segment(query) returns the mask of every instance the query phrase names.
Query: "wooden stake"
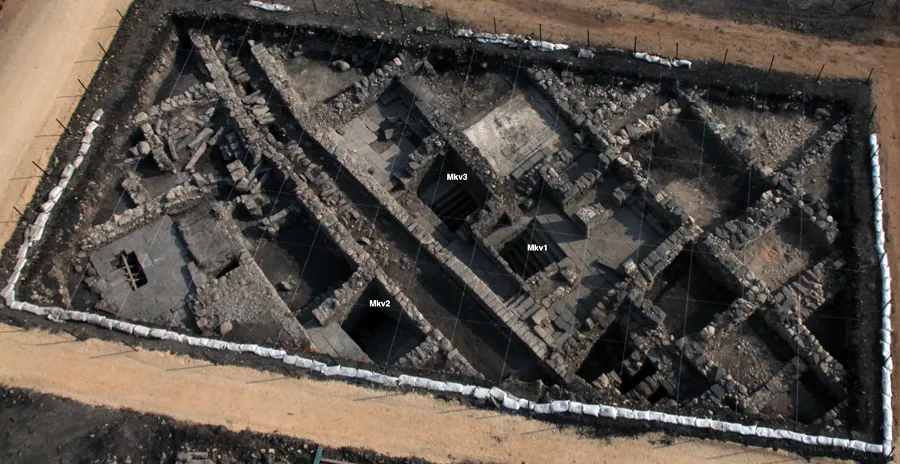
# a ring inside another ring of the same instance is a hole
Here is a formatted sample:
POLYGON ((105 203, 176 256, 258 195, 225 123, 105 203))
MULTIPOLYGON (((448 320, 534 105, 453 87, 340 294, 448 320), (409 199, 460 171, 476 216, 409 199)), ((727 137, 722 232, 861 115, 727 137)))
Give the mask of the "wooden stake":
POLYGON ((727 60, 728 50, 726 47, 725 53, 723 58, 722 67, 724 67, 726 63, 727 60))
POLYGON ((874 70, 874 68, 872 68, 869 73, 866 82, 866 84, 870 84, 871 82, 871 78, 873 74, 874 70))
POLYGON ((590 31, 588 28, 587 33, 587 46, 589 49, 591 45, 590 42, 590 31))
POLYGON ((356 9, 358 13, 358 17, 361 21, 362 19, 362 14, 358 4, 358 0, 354 0, 354 2, 356 9))
POLYGON ((825 66, 825 64, 824 63, 820 69, 819 73, 817 74, 816 83, 818 83, 820 79, 820 78, 825 66))
POLYGON ((47 173, 43 168, 34 161, 32 159, 32 164, 39 169, 42 173, 46 175, 47 173))
POLYGON ((107 51, 99 41, 97 43, 99 47, 100 47, 104 54, 104 56, 106 56, 108 55, 107 51))
POLYGON ((770 63, 770 65, 767 72, 767 76, 770 74, 773 67, 775 56, 773 53, 770 63))
POLYGON ((398 3, 397 5, 401 16, 401 20, 403 24, 406 24, 406 22, 402 7, 402 5, 398 3))
POLYGON ((62 128, 65 132, 70 133, 69 129, 58 119, 56 119, 56 121, 62 128))
POLYGON ((319 13, 317 7, 315 0, 312 0, 312 4, 314 9, 314 12, 318 14, 319 13))

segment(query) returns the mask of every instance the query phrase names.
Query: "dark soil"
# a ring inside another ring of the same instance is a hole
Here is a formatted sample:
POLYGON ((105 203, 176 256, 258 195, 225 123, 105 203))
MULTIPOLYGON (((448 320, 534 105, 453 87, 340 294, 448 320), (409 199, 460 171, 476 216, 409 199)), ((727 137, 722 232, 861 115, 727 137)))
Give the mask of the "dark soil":
MULTIPOLYGON (((129 409, 113 409, 91 406, 56 396, 0 386, 0 462, 25 464, 66 463, 175 463, 179 452, 207 452, 216 463, 314 463, 317 444, 305 440, 279 435, 262 434, 245 431, 236 432, 217 426, 181 422, 167 416, 140 413, 129 409)), ((322 457, 352 463, 427 463, 422 459, 389 457, 365 450, 344 447, 323 449, 322 457)))
POLYGON ((862 43, 877 42, 882 33, 900 31, 900 2, 889 0, 873 3, 871 11, 869 2, 861 0, 808 0, 796 1, 774 0, 745 0, 738 2, 723 0, 637 0, 641 3, 651 4, 666 9, 730 20, 740 23, 761 24, 800 33, 835 39, 849 40, 862 43))

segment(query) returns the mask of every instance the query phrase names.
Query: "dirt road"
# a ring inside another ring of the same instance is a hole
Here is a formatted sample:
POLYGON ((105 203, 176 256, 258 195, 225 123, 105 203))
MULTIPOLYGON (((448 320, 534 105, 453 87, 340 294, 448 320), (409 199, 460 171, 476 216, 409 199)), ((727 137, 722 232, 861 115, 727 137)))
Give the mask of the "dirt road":
POLYGON ((224 425, 233 430, 247 429, 265 433, 274 432, 306 438, 330 446, 354 446, 396 456, 415 456, 438 462, 469 460, 494 462, 533 463, 666 462, 670 464, 693 463, 699 461, 741 463, 786 462, 792 456, 782 453, 696 439, 676 439, 672 447, 650 442, 660 437, 652 435, 635 439, 617 438, 609 440, 583 438, 571 429, 560 431, 548 423, 466 407, 421 395, 372 390, 340 382, 285 378, 266 372, 230 366, 212 366, 206 362, 159 352, 135 351, 116 343, 93 340, 78 343, 68 335, 53 335, 0 325, 0 348, 5 362, 0 363, 0 382, 67 397, 89 404, 132 408, 140 411, 167 414, 181 420, 224 425))
POLYGON ((131 0, 6 0, 0 13, 0 119, 0 243, 5 243, 13 229, 18 216, 13 207, 22 211, 30 199, 42 172, 33 163, 45 166, 62 130, 56 120, 67 123, 83 92, 78 79, 87 85, 96 69, 102 52, 96 43, 109 44, 116 30, 120 19, 115 9, 125 12, 131 0))

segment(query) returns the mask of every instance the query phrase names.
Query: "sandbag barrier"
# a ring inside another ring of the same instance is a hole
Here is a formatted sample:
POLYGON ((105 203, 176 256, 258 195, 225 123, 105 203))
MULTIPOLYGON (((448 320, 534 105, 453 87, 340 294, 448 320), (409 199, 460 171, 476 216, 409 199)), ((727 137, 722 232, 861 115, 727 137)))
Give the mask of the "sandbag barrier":
POLYGON ((274 3, 267 3, 257 0, 251 0, 248 4, 248 6, 272 12, 291 12, 291 7, 286 5, 274 3))
POLYGON ((881 299, 883 305, 882 312, 881 348, 883 360, 882 371, 883 446, 884 454, 889 456, 893 439, 892 432, 893 427, 891 377, 893 366, 891 351, 891 333, 892 329, 891 320, 891 279, 889 265, 885 247, 885 233, 883 225, 883 192, 880 173, 879 150, 876 133, 869 135, 870 154, 872 169, 873 192, 874 202, 875 244, 880 266, 882 282, 881 299))
POLYGON ((481 43, 499 44, 510 46, 528 46, 543 51, 560 51, 569 49, 569 46, 565 44, 559 44, 545 41, 528 39, 523 36, 508 34, 495 34, 482 32, 476 33, 469 29, 458 29, 453 33, 458 37, 471 38, 481 43))
POLYGON ((103 110, 96 110, 85 130, 81 146, 73 163, 64 167, 57 186, 52 189, 35 222, 27 228, 25 241, 18 252, 14 271, 0 294, 10 308, 44 317, 57 323, 74 322, 86 323, 144 338, 173 341, 197 347, 251 354, 280 361, 288 365, 310 370, 328 377, 336 376, 366 381, 386 387, 410 387, 438 393, 451 393, 483 400, 490 399, 509 412, 528 411, 537 415, 561 414, 611 419, 637 420, 712 430, 767 439, 790 440, 804 445, 834 447, 869 453, 890 454, 892 428, 890 374, 893 368, 890 353, 890 275, 884 248, 884 234, 882 220, 883 206, 876 134, 871 134, 870 138, 875 204, 876 246, 880 256, 883 281, 882 295, 885 303, 883 312, 882 347, 885 362, 882 372, 884 423, 884 439, 881 444, 869 443, 863 441, 812 435, 786 430, 680 415, 564 400, 540 403, 517 397, 497 387, 490 388, 405 375, 391 376, 369 370, 337 365, 329 365, 316 360, 290 354, 282 349, 275 349, 253 344, 243 344, 187 335, 165 329, 143 326, 88 312, 36 305, 15 299, 15 289, 27 260, 28 251, 41 238, 50 213, 58 202, 74 171, 82 164, 103 114, 103 110))
POLYGON ((664 58, 659 56, 650 54, 643 52, 633 52, 632 56, 637 59, 645 61, 649 63, 658 64, 669 68, 676 67, 685 67, 691 70, 692 62, 688 60, 664 58))

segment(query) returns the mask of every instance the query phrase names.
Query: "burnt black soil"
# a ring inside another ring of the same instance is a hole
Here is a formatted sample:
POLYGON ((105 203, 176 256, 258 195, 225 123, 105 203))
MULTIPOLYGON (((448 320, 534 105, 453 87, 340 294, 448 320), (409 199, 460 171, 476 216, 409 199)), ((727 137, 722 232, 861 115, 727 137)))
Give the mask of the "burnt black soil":
MULTIPOLYGON (((239 26, 254 21, 253 29, 286 32, 303 23, 305 29, 314 28, 321 36, 329 34, 323 27, 343 27, 343 35, 363 35, 373 41, 376 31, 383 31, 386 41, 403 41, 409 47, 434 45, 430 52, 488 63, 491 70, 512 73, 520 66, 540 64, 583 74, 612 75, 662 82, 664 88, 701 86, 778 99, 791 99, 793 93, 801 89, 808 98, 847 104, 858 121, 867 121, 872 108, 870 91, 861 81, 825 79, 813 86, 814 77, 780 73, 765 76, 767 72, 730 64, 695 62, 692 70, 663 68, 633 60, 624 52, 604 51, 599 59, 576 59, 570 52, 546 53, 530 50, 521 52, 520 60, 509 60, 509 50, 502 46, 478 45, 473 52, 472 45, 438 32, 413 34, 414 26, 445 27, 444 17, 411 8, 405 9, 407 24, 401 27, 396 8, 376 1, 359 0, 363 20, 358 20, 351 1, 343 0, 317 0, 320 15, 298 6, 297 14, 281 15, 262 12, 233 1, 138 0, 133 3, 85 97, 76 109, 70 127, 72 134, 63 136, 54 152, 45 175, 2 255, 0 277, 8 276, 27 223, 33 222, 64 164, 74 159, 83 129, 92 113, 101 106, 106 112, 104 121, 126 121, 147 92, 148 73, 173 31, 173 13, 197 24, 227 21, 239 26)), ((854 245, 848 266, 854 274, 852 293, 854 301, 853 314, 858 323, 851 326, 853 345, 851 355, 858 358, 858 372, 866 374, 851 378, 850 410, 854 429, 871 439, 880 435, 880 378, 872 374, 880 364, 878 345, 880 314, 877 269, 874 264, 870 183, 864 140, 869 127, 862 123, 853 128, 851 153, 853 185, 850 208, 854 220, 841 233, 854 245)), ((42 243, 31 251, 31 259, 23 274, 19 297, 36 293, 59 303, 58 284, 52 277, 54 262, 72 263, 85 261, 73 244, 83 232, 76 229, 82 217, 93 218, 104 190, 96 188, 96 173, 104 173, 116 155, 117 133, 106 123, 95 134, 92 154, 75 176, 58 209, 68 213, 52 215, 42 243)), ((267 369, 283 370, 283 365, 249 356, 232 355, 165 342, 137 341, 131 336, 79 324, 67 324, 64 329, 86 336, 139 344, 154 349, 170 350, 197 357, 267 369)), ((4 310, 0 315, 15 324, 59 329, 58 325, 44 319, 4 310)), ((599 421, 595 426, 599 434, 626 433, 650 428, 621 420, 614 423, 599 421)), ((816 432, 775 418, 760 418, 760 423, 816 432)), ((653 426, 685 435, 700 435, 698 431, 686 428, 653 426)), ((824 452, 789 443, 792 450, 819 455, 824 452)), ((726 412, 717 413, 722 419, 741 421, 747 418, 726 412)), ((781 447, 789 444, 779 441, 751 440, 757 444, 781 447)), ((613 401, 585 391, 578 394, 587 399, 613 401)), ((712 432, 713 438, 733 440, 744 438, 712 432)), ((827 451, 829 455, 852 457, 849 453, 827 451)))
MULTIPOLYGON (((895 1, 875 2, 871 12, 869 2, 854 0, 811 0, 799 2, 788 2, 781 0, 747 0, 736 2, 725 0, 638 0, 665 9, 703 15, 724 20, 721 27, 728 29, 727 21, 731 20, 740 23, 761 24, 801 33, 836 39, 849 40, 862 43, 877 43, 881 33, 900 29, 900 3, 895 1)), ((600 15, 600 24, 610 14, 606 12, 600 15)))
MULTIPOLYGON (((281 435, 231 431, 219 426, 188 423, 176 420, 171 417, 140 413, 129 409, 112 409, 87 405, 55 396, 0 385, 0 462, 25 464, 64 463, 105 463, 120 462, 164 464, 175 463, 178 452, 190 451, 210 453, 217 463, 242 463, 249 464, 277 462, 313 463, 318 445, 313 442, 281 435), (275 451, 273 455, 267 455, 270 449, 275 451)), ((357 448, 324 448, 322 458, 355 463, 427 463, 423 459, 390 457, 357 448)))

